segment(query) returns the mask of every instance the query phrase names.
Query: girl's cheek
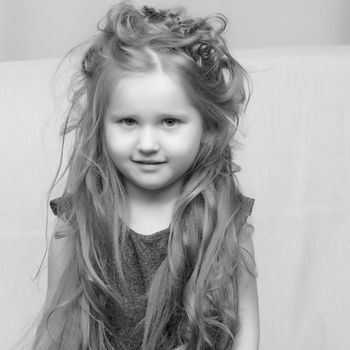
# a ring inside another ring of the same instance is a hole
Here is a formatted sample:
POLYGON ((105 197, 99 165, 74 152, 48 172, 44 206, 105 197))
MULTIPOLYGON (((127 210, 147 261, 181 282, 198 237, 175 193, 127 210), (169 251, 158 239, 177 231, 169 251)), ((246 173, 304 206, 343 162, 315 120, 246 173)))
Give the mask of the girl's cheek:
POLYGON ((134 146, 136 142, 133 137, 125 135, 118 133, 111 133, 110 138, 110 143, 111 149, 112 147, 115 152, 125 153, 125 151, 130 151, 130 149, 134 146))

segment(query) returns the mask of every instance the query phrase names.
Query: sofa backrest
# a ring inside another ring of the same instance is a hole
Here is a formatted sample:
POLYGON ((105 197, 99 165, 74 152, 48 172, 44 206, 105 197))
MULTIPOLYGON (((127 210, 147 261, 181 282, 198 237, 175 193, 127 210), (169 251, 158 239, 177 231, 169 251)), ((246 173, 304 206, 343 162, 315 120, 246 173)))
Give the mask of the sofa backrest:
MULTIPOLYGON (((349 296, 350 276, 346 268, 349 264, 350 232, 350 47, 329 47, 277 48, 245 50, 234 53, 253 79, 253 92, 238 134, 243 147, 237 152, 236 159, 243 169, 238 175, 244 193, 256 199, 251 220, 255 227, 254 240, 258 272, 261 330, 261 350, 304 349, 310 350, 350 348, 350 341, 346 327, 350 322, 349 314, 350 306, 349 296)), ((38 283, 33 280, 45 251, 45 224, 47 205, 46 196, 59 162, 60 140, 58 134, 67 106, 63 88, 67 82, 72 68, 63 69, 63 74, 51 80, 60 59, 0 63, 0 112, 2 124, 0 130, 1 179, 0 230, 0 274, 2 281, 0 304, 1 315, 0 326, 4 334, 0 339, 0 348, 4 349, 12 345, 39 310, 45 296, 46 274, 45 268, 38 283)), ((49 211, 48 231, 50 235, 55 217, 49 211)), ((53 197, 60 194, 60 185, 53 193, 53 197)))

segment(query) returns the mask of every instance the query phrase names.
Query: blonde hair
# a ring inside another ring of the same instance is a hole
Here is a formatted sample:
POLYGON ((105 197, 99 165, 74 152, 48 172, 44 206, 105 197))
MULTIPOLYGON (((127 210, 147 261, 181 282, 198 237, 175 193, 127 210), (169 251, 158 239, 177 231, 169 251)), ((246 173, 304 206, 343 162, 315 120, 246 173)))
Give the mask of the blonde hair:
POLYGON ((52 314, 60 310, 63 319, 58 330, 59 338, 44 345, 44 349, 113 349, 110 339, 114 324, 123 316, 123 299, 128 293, 121 257, 121 251, 126 235, 127 228, 121 219, 126 197, 122 175, 108 156, 103 134, 102 121, 108 104, 111 85, 125 74, 155 70, 160 67, 166 72, 178 77, 195 108, 201 113, 204 127, 200 150, 192 166, 184 176, 185 180, 180 197, 176 201, 170 226, 167 256, 155 274, 149 292, 146 314, 143 321, 144 329, 142 349, 201 349, 212 347, 225 350, 233 345, 239 328, 237 283, 239 268, 243 266, 254 276, 254 272, 247 261, 247 254, 238 246, 241 233, 238 217, 243 200, 235 174, 241 168, 232 161, 232 152, 237 145, 235 138, 240 116, 249 98, 249 80, 246 72, 231 55, 222 36, 227 20, 222 14, 201 18, 190 18, 183 9, 157 10, 147 7, 138 10, 130 2, 123 2, 108 11, 104 24, 100 23, 99 32, 84 54, 81 63, 81 70, 76 76, 71 104, 63 129, 63 140, 68 133, 74 132, 74 146, 67 165, 67 183, 58 208, 60 216, 72 227, 68 232, 61 232, 61 236, 70 235, 74 247, 54 298, 46 308, 37 332, 34 348, 38 345, 52 314), (118 282, 114 280, 109 271, 114 252, 109 248, 114 241, 118 282), (111 321, 107 309, 112 305, 117 311, 117 318, 111 321))

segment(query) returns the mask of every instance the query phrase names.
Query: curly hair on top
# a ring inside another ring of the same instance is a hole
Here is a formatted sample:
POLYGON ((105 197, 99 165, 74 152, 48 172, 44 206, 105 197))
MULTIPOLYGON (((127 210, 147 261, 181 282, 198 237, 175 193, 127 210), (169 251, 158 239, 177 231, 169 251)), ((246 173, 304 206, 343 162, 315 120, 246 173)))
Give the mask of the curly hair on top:
MULTIPOLYGON (((139 10, 129 2, 122 2, 109 10, 103 21, 99 23, 98 32, 83 55, 80 69, 72 83, 74 88, 70 107, 62 131, 63 137, 72 132, 74 136, 73 148, 63 174, 67 173, 65 188, 60 204, 60 216, 67 225, 56 232, 56 238, 69 237, 71 246, 59 286, 53 298, 47 302, 36 336, 33 349, 114 349, 118 342, 113 337, 113 330, 123 314, 123 299, 129 295, 121 258, 127 227, 123 221, 126 199, 123 177, 108 155, 103 132, 103 118, 109 102, 111 87, 126 74, 162 71, 179 80, 194 107, 200 112, 204 126, 200 149, 192 166, 186 173, 180 195, 175 204, 172 217, 166 257, 155 274, 149 292, 146 314, 141 323, 144 328, 142 349, 227 349, 232 347, 240 327, 238 311, 238 278, 242 268, 255 275, 255 261, 239 244, 241 236, 254 230, 252 226, 239 227, 236 219, 243 200, 235 174, 241 168, 232 160, 232 153, 236 146, 235 136, 242 111, 249 99, 249 79, 247 73, 231 55, 222 36, 227 20, 223 15, 215 15, 204 18, 190 18, 183 9, 157 10, 146 6, 139 10), (116 266, 117 280, 108 272, 112 263, 116 266), (117 316, 113 318, 108 311, 112 308, 117 316), (47 331, 51 337, 42 336, 47 331)), ((57 174, 51 189, 59 182, 57 174)))

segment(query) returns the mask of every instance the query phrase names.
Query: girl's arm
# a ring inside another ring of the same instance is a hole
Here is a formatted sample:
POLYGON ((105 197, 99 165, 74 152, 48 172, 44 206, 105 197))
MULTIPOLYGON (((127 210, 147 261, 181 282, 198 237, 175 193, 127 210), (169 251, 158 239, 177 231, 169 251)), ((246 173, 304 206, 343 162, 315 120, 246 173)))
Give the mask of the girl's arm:
MULTIPOLYGON (((239 304, 239 308, 241 323, 241 329, 238 334, 237 341, 233 349, 236 350, 258 350, 259 346, 260 327, 259 324, 259 315, 258 296, 256 278, 252 277, 244 268, 241 268, 238 285, 239 304)), ((254 245, 250 234, 243 240, 240 245, 243 249, 248 250, 255 262, 254 251, 254 245)), ((246 229, 250 232, 249 225, 246 225, 242 230, 246 229)), ((252 267, 253 271, 255 270, 252 264, 252 267)))
POLYGON ((60 234, 69 232, 72 230, 69 226, 65 221, 58 217, 55 229, 50 241, 48 256, 48 281, 46 299, 46 304, 51 304, 55 293, 57 290, 62 277, 65 270, 66 269, 73 251, 73 244, 72 235, 68 235, 64 237, 58 238, 55 237, 56 233, 60 234))
MULTIPOLYGON (((65 232, 70 229, 67 223, 59 217, 58 219, 55 228, 50 240, 48 255, 48 280, 45 304, 44 309, 44 317, 46 318, 47 312, 51 309, 54 298, 60 282, 67 265, 73 249, 73 245, 72 236, 70 235, 60 238, 56 238, 54 234, 65 232)), ((35 350, 39 350, 54 349, 51 335, 56 338, 59 335, 57 331, 61 328, 61 323, 63 319, 63 315, 61 315, 60 310, 58 310, 52 314, 47 325, 45 319, 41 321, 36 335, 35 350), (47 330, 47 326, 50 331, 50 335, 47 330)))

